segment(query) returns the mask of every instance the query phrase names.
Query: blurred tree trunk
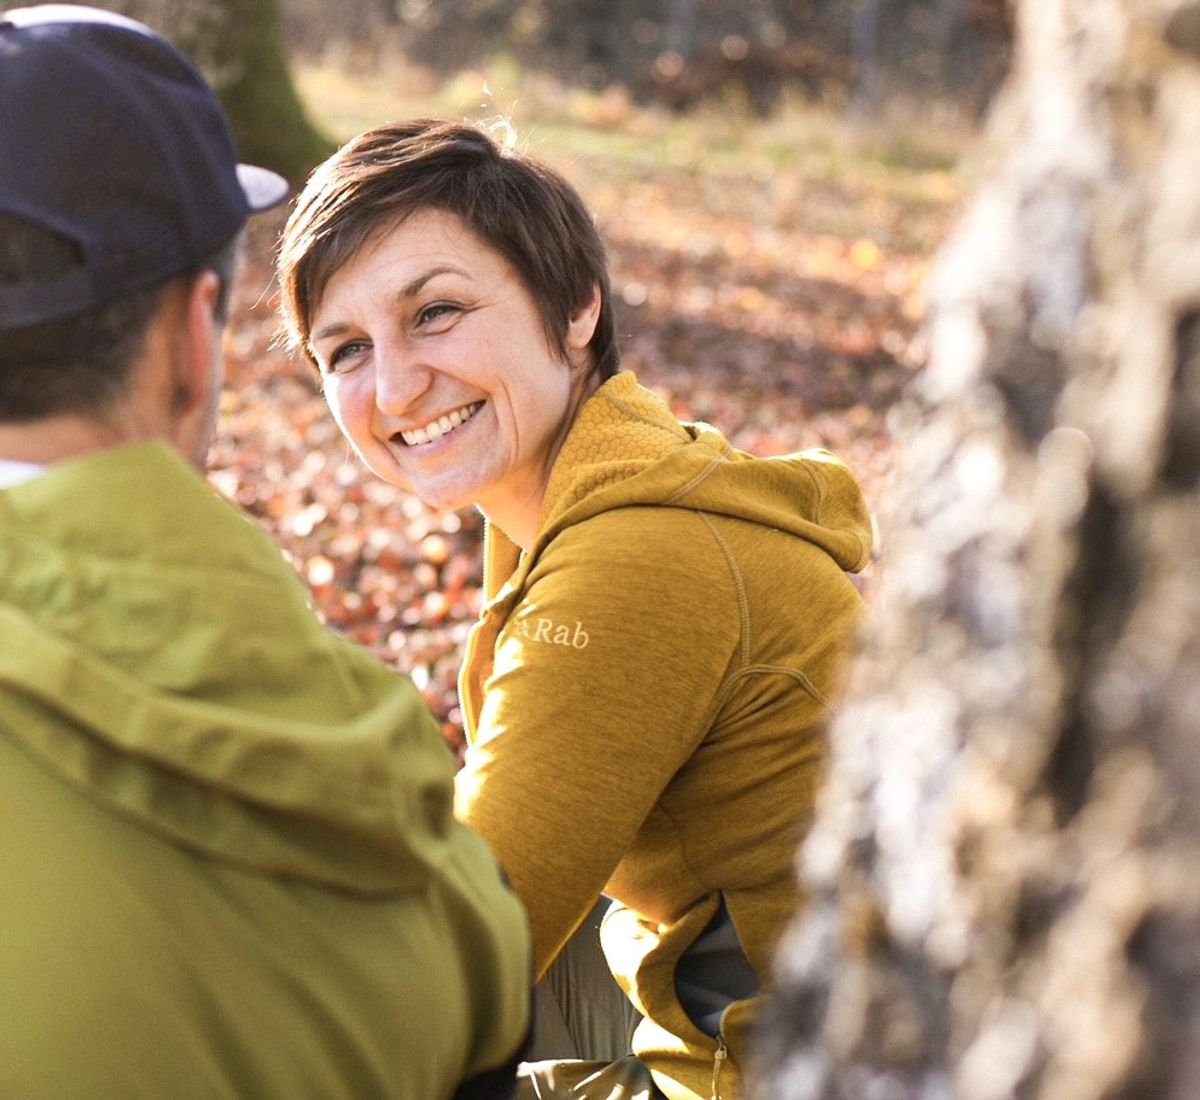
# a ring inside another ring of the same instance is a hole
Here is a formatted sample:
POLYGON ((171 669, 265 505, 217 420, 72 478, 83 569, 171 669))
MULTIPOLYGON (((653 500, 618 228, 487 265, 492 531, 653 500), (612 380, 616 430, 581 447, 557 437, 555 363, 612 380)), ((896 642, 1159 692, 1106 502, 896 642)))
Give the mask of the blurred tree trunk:
POLYGON ((686 60, 692 56, 696 28, 697 8, 697 0, 671 0, 669 20, 666 37, 667 48, 686 60))
POLYGON ((316 129, 308 118, 292 82, 283 39, 278 0, 221 0, 225 31, 214 50, 220 76, 218 89, 238 139, 241 156, 249 161, 271 167, 293 181, 303 180, 308 171, 332 152, 335 144, 316 129))
POLYGON ((620 0, 575 0, 570 5, 570 49, 582 62, 580 77, 584 86, 602 87, 620 67, 620 39, 617 30, 618 17, 622 14, 620 0))
POLYGON ((884 540, 885 564, 845 703, 833 725, 830 776, 801 867, 809 905, 785 938, 778 960, 779 992, 762 1038, 759 1097, 768 1100, 1190 1099, 1200 1096, 1200 292, 1200 3, 1174 0, 1021 0, 1016 67, 989 127, 985 175, 932 284, 931 364, 900 418, 902 460, 884 540))
POLYGON ((852 62, 853 66, 852 109, 857 118, 871 114, 878 109, 880 96, 880 18, 881 0, 855 0, 852 33, 852 62))
POLYGON ((98 6, 125 13, 146 23, 182 49, 203 69, 220 94, 234 130, 241 158, 272 168, 296 182, 335 148, 333 141, 312 124, 296 92, 289 69, 278 0, 97 0, 98 6))

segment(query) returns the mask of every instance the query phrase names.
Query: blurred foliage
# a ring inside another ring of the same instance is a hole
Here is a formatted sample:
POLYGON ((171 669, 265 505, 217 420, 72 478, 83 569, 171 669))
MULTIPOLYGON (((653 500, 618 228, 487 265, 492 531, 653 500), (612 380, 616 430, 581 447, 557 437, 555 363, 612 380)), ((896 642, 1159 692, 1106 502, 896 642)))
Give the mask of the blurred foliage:
POLYGON ((573 0, 346 0, 336 8, 314 0, 286 0, 290 39, 311 56, 333 48, 353 51, 356 68, 379 63, 395 52, 443 76, 504 53, 526 70, 544 72, 569 85, 596 90, 620 84, 640 103, 656 102, 680 111, 734 91, 761 115, 770 112, 786 89, 800 89, 811 98, 849 103, 869 113, 897 94, 958 100, 978 115, 1005 71, 1013 34, 1008 0, 573 0))
POLYGON ((850 108, 857 119, 882 117, 896 100, 953 102, 968 118, 979 116, 1007 67, 1012 33, 1009 0, 573 0, 344 0, 335 6, 316 0, 96 0, 97 4, 139 18, 178 44, 203 68, 227 105, 243 159, 270 166, 296 181, 333 149, 332 141, 316 127, 296 93, 288 63, 289 51, 336 66, 357 80, 403 67, 425 75, 427 90, 443 86, 459 74, 498 64, 523 74, 555 81, 560 88, 606 95, 609 101, 654 104, 682 113, 711 102, 765 116, 801 96, 810 101, 850 108))

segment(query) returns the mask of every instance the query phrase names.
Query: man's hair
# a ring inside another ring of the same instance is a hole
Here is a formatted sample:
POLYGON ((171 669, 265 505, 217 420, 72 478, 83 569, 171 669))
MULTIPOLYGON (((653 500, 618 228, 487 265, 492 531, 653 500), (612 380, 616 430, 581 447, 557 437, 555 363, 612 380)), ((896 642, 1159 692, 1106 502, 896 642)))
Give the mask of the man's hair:
MULTIPOLYGON (((155 287, 135 292, 105 306, 80 314, 20 328, 0 329, 0 422, 28 422, 56 415, 88 415, 111 408, 127 391, 131 373, 170 280, 155 287)), ((22 218, 0 212, 0 286, 53 282, 83 265, 82 253, 73 242, 22 218)), ((223 282, 215 314, 219 323, 227 320, 237 242, 236 236, 184 279, 204 270, 215 270, 223 282)))
POLYGON ((455 213, 472 232, 511 263, 539 311, 549 346, 565 358, 569 319, 589 302, 598 286, 602 305, 590 347, 593 370, 603 379, 616 373, 620 361, 605 250, 592 218, 576 190, 557 173, 522 152, 501 145, 479 126, 426 119, 384 125, 359 135, 320 166, 309 179, 283 232, 278 259, 282 314, 289 342, 316 363, 310 343, 312 313, 331 277, 381 228, 427 208, 455 213))

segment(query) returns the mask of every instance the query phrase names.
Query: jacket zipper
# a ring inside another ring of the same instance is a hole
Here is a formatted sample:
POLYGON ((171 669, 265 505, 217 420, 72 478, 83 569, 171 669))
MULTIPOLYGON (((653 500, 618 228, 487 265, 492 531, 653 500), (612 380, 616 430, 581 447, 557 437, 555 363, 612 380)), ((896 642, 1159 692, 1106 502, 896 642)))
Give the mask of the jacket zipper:
POLYGON ((711 1100, 720 1100, 719 1081, 722 1068, 727 1056, 728 1052, 723 1036, 718 1032, 717 1039, 717 1046, 714 1056, 714 1060, 711 1095, 711 1100))
POLYGON ((711 1095, 711 1100, 720 1100, 720 1078, 723 1067, 728 1055, 728 1049, 724 1038, 725 1020, 727 1013, 735 1002, 731 1002, 722 1010, 719 1018, 716 1038, 717 1046, 714 1055, 714 1060, 711 1095))

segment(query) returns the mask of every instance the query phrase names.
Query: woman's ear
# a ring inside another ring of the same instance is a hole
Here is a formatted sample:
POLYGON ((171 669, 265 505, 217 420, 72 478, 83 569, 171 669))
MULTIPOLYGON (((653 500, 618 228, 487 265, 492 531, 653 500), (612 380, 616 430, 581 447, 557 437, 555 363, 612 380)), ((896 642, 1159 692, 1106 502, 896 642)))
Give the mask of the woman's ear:
POLYGON ((600 287, 598 283, 593 285, 591 298, 570 317, 566 338, 567 348, 572 351, 579 351, 588 347, 595 333, 602 305, 602 296, 600 287))

